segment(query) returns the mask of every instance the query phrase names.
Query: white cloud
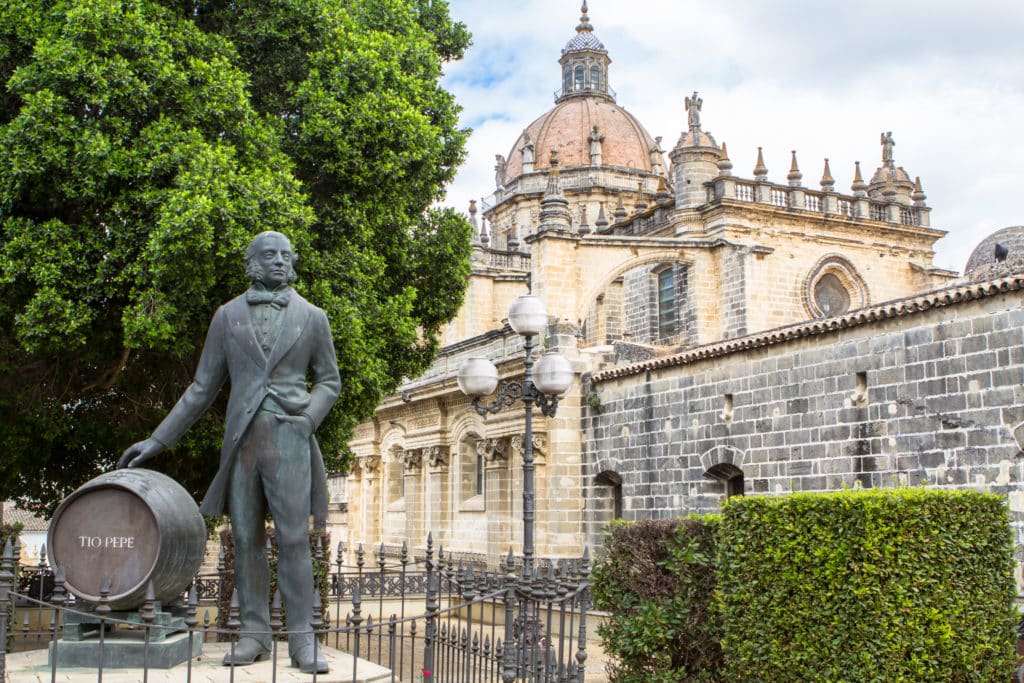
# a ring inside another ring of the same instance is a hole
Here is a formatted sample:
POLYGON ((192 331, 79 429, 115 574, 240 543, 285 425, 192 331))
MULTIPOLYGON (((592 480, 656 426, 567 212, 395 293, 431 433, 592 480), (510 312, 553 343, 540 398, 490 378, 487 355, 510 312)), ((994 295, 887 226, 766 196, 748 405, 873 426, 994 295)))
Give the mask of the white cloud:
MULTIPOLYGON (((968 4, 934 0, 862 0, 856 3, 738 0, 722 4, 676 0, 591 0, 588 11, 596 34, 612 56, 610 80, 620 103, 670 148, 685 125, 683 98, 697 89, 704 100, 702 123, 720 141, 727 140, 736 175, 750 176, 758 146, 763 146, 770 179, 784 183, 791 149, 796 149, 806 185, 814 186, 827 156, 839 190, 848 191, 856 159, 868 177, 880 161, 879 132, 893 130, 896 162, 921 179, 932 210, 932 226, 950 231, 937 245, 936 265, 960 271, 975 244, 995 229, 1024 223, 1024 210, 1017 196, 1024 188, 1024 47, 1024 4, 1018 0, 982 0, 968 4)), ((468 159, 448 193, 448 203, 463 210, 469 199, 492 192, 494 154, 506 155, 521 129, 553 106, 553 93, 559 86, 558 56, 578 24, 580 3, 569 0, 518 0, 514 2, 450 1, 451 13, 474 33, 474 44, 463 61, 448 65, 446 84, 464 108, 463 123, 473 127, 468 159)))

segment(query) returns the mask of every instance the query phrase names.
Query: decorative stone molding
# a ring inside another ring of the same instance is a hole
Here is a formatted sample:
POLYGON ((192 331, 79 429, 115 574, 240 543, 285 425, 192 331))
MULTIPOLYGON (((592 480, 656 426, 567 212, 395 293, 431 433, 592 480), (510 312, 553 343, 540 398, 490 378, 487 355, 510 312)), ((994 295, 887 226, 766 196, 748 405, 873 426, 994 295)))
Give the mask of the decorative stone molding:
POLYGON ((509 439, 506 437, 497 439, 482 439, 476 442, 476 450, 479 455, 482 455, 487 462, 504 461, 508 460, 510 446, 509 439))
POLYGON ((359 469, 367 473, 373 473, 377 471, 380 465, 381 459, 379 455, 359 456, 355 462, 355 468, 359 469))
POLYGON ((623 364, 647 361, 657 357, 658 355, 658 350, 652 347, 631 342, 619 341, 613 343, 616 364, 623 364))
MULTIPOLYGON (((534 458, 544 458, 546 455, 547 444, 545 435, 534 433, 532 441, 534 458)), ((510 442, 512 447, 519 455, 523 454, 525 438, 523 434, 518 434, 511 437, 510 442)))
POLYGON ((402 461, 406 470, 410 470, 418 468, 421 466, 423 458, 423 451, 427 449, 411 449, 409 450, 405 450, 401 455, 402 461))
POLYGON ((448 446, 434 445, 422 449, 424 457, 431 467, 441 467, 448 466, 450 461, 449 450, 448 446))

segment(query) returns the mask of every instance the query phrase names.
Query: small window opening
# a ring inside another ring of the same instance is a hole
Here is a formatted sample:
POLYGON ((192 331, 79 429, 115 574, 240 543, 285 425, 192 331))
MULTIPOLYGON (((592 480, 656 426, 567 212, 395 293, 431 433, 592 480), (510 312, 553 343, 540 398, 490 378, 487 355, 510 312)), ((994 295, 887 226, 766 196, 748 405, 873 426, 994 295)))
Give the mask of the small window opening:
POLYGON ((475 486, 475 491, 476 495, 483 495, 485 490, 485 459, 483 454, 478 453, 476 457, 476 468, 475 477, 476 481, 475 486))
POLYGON ((707 476, 718 481, 722 482, 725 494, 727 499, 736 496, 740 496, 744 494, 744 476, 742 470, 734 465, 726 463, 720 463, 710 468, 706 473, 707 476))
POLYGON ((868 393, 867 372, 857 372, 855 376, 855 390, 851 398, 854 405, 862 406, 867 404, 868 398, 868 393))
POLYGON ((734 413, 734 399, 732 394, 723 394, 723 405, 721 414, 721 418, 728 423, 732 422, 734 413))

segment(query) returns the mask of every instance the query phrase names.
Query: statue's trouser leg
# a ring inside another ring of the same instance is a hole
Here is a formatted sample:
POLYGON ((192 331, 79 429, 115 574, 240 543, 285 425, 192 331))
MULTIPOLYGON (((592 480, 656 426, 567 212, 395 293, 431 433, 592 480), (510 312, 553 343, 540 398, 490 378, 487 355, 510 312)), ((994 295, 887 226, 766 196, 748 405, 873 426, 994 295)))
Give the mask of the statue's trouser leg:
POLYGON ((235 549, 235 581, 240 610, 241 636, 254 638, 269 650, 271 644, 268 597, 270 578, 266 548, 265 520, 266 506, 258 464, 273 447, 273 437, 276 426, 273 414, 260 412, 254 418, 241 442, 233 462, 228 497, 228 506, 235 549))
POLYGON ((275 455, 259 463, 264 489, 274 523, 278 547, 278 584, 285 606, 289 636, 289 655, 294 656, 313 643, 311 622, 314 586, 309 540, 310 492, 311 472, 309 438, 305 436, 291 423, 280 423, 275 432, 275 455))

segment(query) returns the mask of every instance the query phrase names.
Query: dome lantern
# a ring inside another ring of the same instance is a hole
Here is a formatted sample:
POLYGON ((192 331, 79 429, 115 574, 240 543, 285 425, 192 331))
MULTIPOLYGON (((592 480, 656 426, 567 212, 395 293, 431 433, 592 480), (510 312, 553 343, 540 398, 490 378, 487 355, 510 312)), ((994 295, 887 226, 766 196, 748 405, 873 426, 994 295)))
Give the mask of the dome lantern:
POLYGON ((593 33, 593 28, 589 20, 587 2, 583 1, 580 22, 576 29, 577 33, 566 45, 559 60, 562 70, 562 88, 556 95, 556 102, 560 102, 569 97, 580 95, 602 95, 614 100, 614 93, 608 85, 608 67, 611 61, 604 46, 593 33))

